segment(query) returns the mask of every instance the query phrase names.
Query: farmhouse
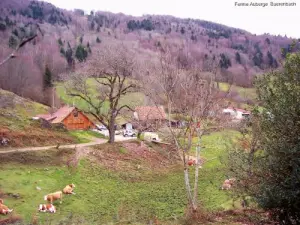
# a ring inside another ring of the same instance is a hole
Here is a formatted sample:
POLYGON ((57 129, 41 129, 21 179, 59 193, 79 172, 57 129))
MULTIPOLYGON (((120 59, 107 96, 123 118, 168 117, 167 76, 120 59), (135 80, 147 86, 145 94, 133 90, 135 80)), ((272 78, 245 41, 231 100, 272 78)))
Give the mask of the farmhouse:
POLYGON ((237 119, 239 120, 244 119, 250 116, 250 112, 243 109, 233 108, 234 107, 230 107, 223 109, 223 113, 227 115, 230 115, 233 119, 237 119))
POLYGON ((63 106, 54 113, 50 114, 44 114, 35 116, 42 119, 43 119, 47 121, 52 124, 62 124, 69 130, 84 130, 92 128, 95 128, 95 124, 82 112, 75 107, 63 106))

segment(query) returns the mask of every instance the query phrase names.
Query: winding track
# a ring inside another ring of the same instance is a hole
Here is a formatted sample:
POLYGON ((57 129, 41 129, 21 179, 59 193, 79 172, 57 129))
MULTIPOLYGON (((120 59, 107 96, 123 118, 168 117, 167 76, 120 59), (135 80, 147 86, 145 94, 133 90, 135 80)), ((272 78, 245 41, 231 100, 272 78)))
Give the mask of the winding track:
MULTIPOLYGON (((0 149, 0 154, 12 153, 16 152, 20 152, 39 151, 52 149, 58 147, 55 145, 51 146, 35 147, 18 148, 14 148, 0 149)), ((92 146, 107 143, 107 139, 103 139, 97 138, 90 142, 89 143, 75 144, 61 145, 60 144, 59 149, 70 148, 76 148, 92 146)), ((115 141, 117 142, 126 141, 135 138, 125 138, 122 136, 116 136, 115 141)))

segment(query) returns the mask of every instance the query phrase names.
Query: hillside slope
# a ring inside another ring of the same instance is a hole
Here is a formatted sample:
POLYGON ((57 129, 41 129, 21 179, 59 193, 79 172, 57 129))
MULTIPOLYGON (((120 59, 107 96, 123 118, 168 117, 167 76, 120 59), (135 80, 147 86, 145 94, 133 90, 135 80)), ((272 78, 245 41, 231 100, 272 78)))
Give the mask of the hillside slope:
MULTIPOLYGON (((0 138, 7 138, 9 141, 9 146, 14 147, 36 146, 51 145, 66 143, 73 143, 77 141, 74 137, 67 132, 60 131, 55 129, 43 128, 40 123, 31 119, 34 115, 45 113, 50 109, 46 106, 18 96, 10 92, 0 89, 0 138)), ((5 146, 0 146, 0 148, 5 146)))

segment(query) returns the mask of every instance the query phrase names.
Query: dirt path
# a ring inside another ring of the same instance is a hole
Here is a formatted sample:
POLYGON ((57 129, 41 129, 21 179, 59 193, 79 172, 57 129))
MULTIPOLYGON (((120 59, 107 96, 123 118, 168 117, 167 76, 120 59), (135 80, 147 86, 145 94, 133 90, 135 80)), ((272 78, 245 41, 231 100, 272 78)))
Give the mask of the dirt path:
MULTIPOLYGON (((0 154, 10 153, 17 152, 37 151, 43 150, 47 150, 52 149, 58 147, 55 145, 53 146, 33 147, 19 148, 10 148, 6 150, 7 149, 0 150, 0 154)), ((59 149, 66 148, 75 148, 85 147, 102 144, 106 143, 108 141, 105 139, 96 139, 93 141, 88 143, 76 144, 61 145, 60 144, 59 149)))
MULTIPOLYGON (((34 151, 47 150, 52 149, 58 147, 55 145, 51 146, 35 147, 18 148, 14 148, 0 149, 0 154, 10 153, 17 152, 23 152, 34 151)), ((95 138, 95 139, 88 143, 76 144, 61 145, 60 144, 59 149, 66 148, 78 148, 92 146, 107 143, 107 139, 95 138)), ((118 142, 125 141, 133 139, 136 139, 136 137, 133 138, 129 137, 124 137, 121 135, 116 135, 115 137, 115 141, 118 142)))

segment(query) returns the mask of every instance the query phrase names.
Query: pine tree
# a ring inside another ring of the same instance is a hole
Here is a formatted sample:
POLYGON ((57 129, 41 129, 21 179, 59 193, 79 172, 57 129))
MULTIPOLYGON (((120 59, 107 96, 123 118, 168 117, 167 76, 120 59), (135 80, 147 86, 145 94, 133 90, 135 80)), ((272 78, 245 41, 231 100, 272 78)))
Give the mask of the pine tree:
POLYGON ((45 68, 44 79, 44 89, 48 88, 53 86, 52 79, 52 74, 47 64, 45 68))
POLYGON ((87 49, 90 54, 92 53, 91 48, 89 42, 87 44, 87 49))
POLYGON ((18 42, 17 38, 15 38, 12 34, 9 39, 8 47, 9 46, 11 48, 16 48, 18 44, 18 42))
POLYGON ((63 47, 60 48, 60 52, 64 57, 66 54, 66 53, 63 47))
POLYGON ((85 50, 84 46, 80 45, 78 45, 76 49, 75 56, 79 62, 82 62, 86 60, 88 53, 86 49, 85 50))
POLYGON ((97 37, 96 40, 97 43, 101 43, 101 39, 100 41, 99 37, 97 37))
POLYGON ((241 57, 239 53, 240 52, 236 52, 235 57, 237 63, 241 64, 241 57))
POLYGON ((58 44, 61 46, 63 46, 63 43, 60 37, 58 40, 58 44))
POLYGON ((184 26, 183 28, 182 26, 180 31, 182 35, 183 33, 184 35, 185 31, 184 26))

